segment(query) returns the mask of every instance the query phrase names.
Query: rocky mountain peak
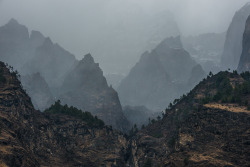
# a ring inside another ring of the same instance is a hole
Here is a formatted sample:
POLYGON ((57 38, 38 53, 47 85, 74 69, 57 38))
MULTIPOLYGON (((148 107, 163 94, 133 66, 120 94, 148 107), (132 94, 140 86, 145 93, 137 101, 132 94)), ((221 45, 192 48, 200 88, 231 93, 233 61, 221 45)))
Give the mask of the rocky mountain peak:
POLYGON ((47 38, 45 38, 43 45, 43 47, 52 47, 54 45, 52 41, 48 36, 47 38))
POLYGON ((157 47, 156 50, 168 48, 177 49, 182 49, 183 47, 180 37, 181 36, 176 36, 178 37, 171 37, 167 38, 160 43, 157 47))
POLYGON ((20 25, 16 19, 12 18, 11 18, 7 24, 8 25, 12 25, 17 26, 15 25, 20 25))
POLYGON ((81 61, 82 63, 86 63, 91 64, 95 63, 94 60, 94 59, 90 53, 88 53, 88 55, 87 53, 81 61))
POLYGON ((26 26, 19 24, 17 20, 13 19, 11 19, 6 25, 0 28, 0 34, 1 38, 5 40, 11 39, 15 38, 13 39, 20 40, 27 40, 29 39, 29 35, 28 28, 26 26))

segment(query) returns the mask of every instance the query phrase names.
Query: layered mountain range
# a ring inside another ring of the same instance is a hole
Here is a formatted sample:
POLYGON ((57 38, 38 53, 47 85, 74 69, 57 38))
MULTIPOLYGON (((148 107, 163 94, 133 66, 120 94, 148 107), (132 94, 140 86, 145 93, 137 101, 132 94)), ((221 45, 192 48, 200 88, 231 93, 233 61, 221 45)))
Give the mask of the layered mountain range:
MULTIPOLYGON (((216 75, 211 75, 198 84, 190 93, 177 100, 176 104, 166 110, 163 119, 156 121, 152 121, 149 126, 131 136, 127 136, 106 126, 92 126, 72 113, 64 114, 63 112, 57 114, 43 113, 35 110, 32 105, 31 100, 22 88, 15 72, 10 72, 1 61, 0 66, 0 158, 0 166, 65 166, 122 167, 129 166, 133 167, 156 166, 217 166, 221 167, 230 166, 249 166, 250 162, 249 148, 250 138, 250 113, 247 107, 250 101, 249 82, 250 74, 246 73, 239 75, 236 73, 222 72, 216 75)), ((62 110, 67 109, 67 106, 62 106, 62 110)), ((71 107, 72 111, 75 109, 71 107)))
POLYGON ((174 99, 174 98, 178 97, 184 93, 189 90, 199 81, 205 76, 205 73, 201 66, 192 59, 188 52, 184 50, 181 42, 179 37, 174 38, 170 37, 161 42, 155 49, 150 52, 145 52, 141 57, 139 61, 131 70, 127 77, 123 79, 118 89, 119 96, 123 105, 130 105, 134 106, 139 105, 143 105, 151 109, 157 109, 161 110, 167 106, 165 105, 174 99))
POLYGON ((101 69, 100 68, 98 63, 95 63, 93 58, 90 54, 86 54, 82 60, 78 62, 76 66, 67 74, 63 83, 61 87, 61 93, 59 98, 63 103, 74 106, 85 111, 91 111, 95 115, 96 115, 107 123, 119 129, 124 131, 128 130, 130 126, 129 123, 123 114, 121 106, 117 92, 111 87, 109 87, 101 69))
POLYGON ((93 57, 89 54, 84 57, 81 61, 76 60, 75 56, 61 47, 61 46, 52 42, 50 38, 45 38, 39 31, 32 31, 30 35, 29 34, 28 28, 20 24, 12 18, 6 25, 0 28, 0 59, 17 69, 21 76, 21 81, 23 86, 27 91, 31 98, 35 108, 42 111, 50 106, 55 100, 59 99, 64 103, 75 106, 84 111, 88 111, 103 119, 107 125, 111 125, 115 128, 124 131, 128 130, 130 126, 126 118, 124 117, 118 96, 115 90, 108 86, 108 85, 102 71, 97 63, 94 62, 93 57))
POLYGON ((95 167, 102 166, 124 166, 125 162, 126 152, 128 145, 126 138, 122 133, 113 130, 109 127, 103 126, 99 127, 89 126, 86 122, 72 116, 68 116, 60 114, 45 114, 34 109, 30 98, 22 88, 19 81, 16 77, 16 73, 8 71, 4 63, 0 62, 0 118, 0 166, 20 166, 24 167, 55 166, 91 166, 95 167))

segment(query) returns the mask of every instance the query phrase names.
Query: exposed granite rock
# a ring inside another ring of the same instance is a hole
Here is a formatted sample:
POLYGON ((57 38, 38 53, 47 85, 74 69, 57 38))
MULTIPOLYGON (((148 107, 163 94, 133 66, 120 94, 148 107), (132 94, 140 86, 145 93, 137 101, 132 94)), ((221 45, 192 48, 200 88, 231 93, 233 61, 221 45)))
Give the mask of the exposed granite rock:
POLYGON ((117 92, 111 87, 109 87, 101 69, 100 68, 98 63, 95 63, 93 58, 90 54, 84 55, 84 57, 75 67, 71 72, 69 72, 65 79, 61 88, 61 94, 59 98, 63 103, 74 106, 84 111, 88 111, 102 119, 106 124, 111 125, 115 128, 123 131, 127 131, 130 127, 129 123, 123 114, 120 102, 118 96, 117 92))
POLYGON ((238 71, 241 72, 246 71, 250 71, 250 14, 246 22, 245 31, 243 37, 243 43, 242 41, 243 47, 242 54, 240 60, 238 68, 238 71))
POLYGON ((243 37, 242 35, 244 32, 245 24, 247 19, 250 14, 250 3, 245 4, 240 10, 236 12, 228 29, 225 42, 224 49, 221 60, 221 66, 225 68, 223 69, 227 69, 229 68, 232 70, 236 70, 239 63, 240 58, 242 51, 242 41, 243 37))

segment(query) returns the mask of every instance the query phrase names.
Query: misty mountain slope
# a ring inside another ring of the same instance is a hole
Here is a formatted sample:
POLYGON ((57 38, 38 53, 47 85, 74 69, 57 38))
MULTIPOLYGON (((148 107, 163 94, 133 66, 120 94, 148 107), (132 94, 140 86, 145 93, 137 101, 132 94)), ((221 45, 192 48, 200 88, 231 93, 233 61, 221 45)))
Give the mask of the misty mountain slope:
POLYGON ((21 75, 32 74, 38 72, 41 74, 49 85, 50 88, 53 88, 59 85, 63 80, 63 78, 76 62, 75 56, 70 53, 57 44, 54 44, 49 38, 45 38, 39 31, 31 31, 30 35, 27 27, 18 23, 15 19, 11 19, 8 23, 0 28, 0 54, 1 52, 0 60, 1 60, 9 64, 19 71, 21 75))
POLYGON ((250 71, 250 14, 247 20, 243 37, 243 41, 242 43, 243 47, 242 54, 240 60, 239 65, 237 70, 240 72, 246 71, 250 71))
POLYGON ((164 40, 150 53, 147 52, 142 55, 139 61, 131 70, 127 77, 123 79, 118 89, 119 96, 121 100, 122 105, 130 105, 134 106, 143 105, 151 109, 161 110, 166 107, 166 104, 190 89, 202 78, 205 74, 202 68, 197 66, 198 65, 182 47, 182 44, 179 37, 174 38, 172 37, 164 40))
POLYGON ((31 98, 33 104, 35 108, 36 109, 40 109, 38 110, 43 111, 47 108, 55 101, 47 83, 44 78, 39 74, 41 73, 36 73, 29 75, 21 76, 21 82, 23 87, 31 98))
MULTIPOLYGON (((162 114, 163 113, 157 112, 150 110, 144 106, 124 106, 123 108, 123 112, 125 116, 133 126, 136 124, 136 126, 139 130, 140 129, 144 126, 144 127, 149 124, 149 120, 155 119, 158 116, 162 114)), ((136 130, 135 128, 134 130, 136 130)))
POLYGON ((76 62, 75 56, 65 50, 57 44, 53 44, 50 38, 46 38, 44 42, 41 46, 37 48, 33 58, 28 61, 21 70, 26 74, 37 72, 41 73, 41 74, 45 79, 48 83, 50 87, 56 87, 60 86, 60 85, 63 80, 64 75, 69 71, 76 62))
POLYGON ((28 28, 23 25, 19 24, 16 20, 12 19, 7 23, 7 24, 1 27, 0 28, 0 54, 1 52, 0 60, 1 60, 9 64, 20 71, 20 69, 28 60, 34 56, 35 49, 43 43, 44 39, 43 35, 41 33, 34 31, 32 31, 30 36, 29 33, 28 28))
POLYGON ((93 58, 90 54, 86 54, 82 60, 78 62, 78 63, 73 70, 69 72, 65 79, 61 88, 61 94, 59 98, 62 102, 62 103, 74 106, 84 111, 88 111, 102 119, 106 124, 111 125, 115 128, 125 131, 129 129, 129 123, 122 113, 122 109, 120 103, 117 92, 111 87, 109 87, 101 69, 100 68, 98 63, 95 63, 93 58))
POLYGON ((197 62, 202 65, 203 69, 208 73, 211 71, 215 73, 219 72, 220 70, 220 63, 221 57, 224 47, 226 33, 207 33, 205 34, 201 34, 196 36, 192 36, 182 37, 182 39, 184 47, 197 62))
POLYGON ((97 126, 92 125, 90 120, 83 120, 82 117, 89 118, 93 118, 97 121, 99 121, 90 114, 82 112, 72 107, 61 106, 56 103, 53 108, 57 114, 40 112, 34 109, 30 98, 22 88, 15 74, 10 72, 6 67, 3 62, 0 62, 0 74, 1 78, 0 83, 0 147, 0 167, 38 167, 42 166, 65 167, 79 166, 98 167, 103 166, 126 167, 126 157, 128 146, 128 142, 124 135, 120 132, 113 130, 109 127, 103 125, 97 126), (77 111, 78 116, 71 116, 60 113, 59 109, 66 110, 72 115, 77 111))
POLYGON ((165 115, 162 120, 151 122, 151 124, 144 129, 138 132, 132 139, 132 147, 133 163, 142 166, 149 163, 153 166, 187 167, 209 167, 214 166, 218 167, 233 166, 249 166, 250 162, 249 146, 250 138, 250 119, 249 102, 250 102, 249 79, 250 73, 241 74, 225 72, 221 72, 215 75, 211 75, 202 81, 186 95, 177 100, 176 104, 165 110, 165 115))
POLYGON ((247 19, 250 14, 250 3, 248 3, 236 12, 228 29, 225 42, 224 49, 221 60, 221 65, 223 68, 228 69, 229 68, 234 70, 237 69, 242 51, 242 42, 243 36, 242 34, 244 33, 245 25, 247 19))
MULTIPOLYGON (((104 30, 98 38, 97 42, 93 44, 89 43, 86 45, 91 45, 91 52, 95 55, 102 55, 102 57, 99 57, 99 62, 102 62, 101 66, 105 73, 113 73, 115 72, 123 74, 127 74, 130 69, 135 63, 139 58, 140 54, 146 51, 155 48, 164 38, 172 36, 176 36, 180 34, 179 29, 174 17, 171 13, 166 11, 162 12, 157 12, 157 14, 146 13, 136 6, 133 5, 118 11, 118 15, 111 16, 107 16, 107 21, 103 24, 105 25, 103 29, 104 30)), ((116 7, 110 7, 108 13, 113 10, 116 7)), ((118 5, 120 2, 113 2, 118 5)))

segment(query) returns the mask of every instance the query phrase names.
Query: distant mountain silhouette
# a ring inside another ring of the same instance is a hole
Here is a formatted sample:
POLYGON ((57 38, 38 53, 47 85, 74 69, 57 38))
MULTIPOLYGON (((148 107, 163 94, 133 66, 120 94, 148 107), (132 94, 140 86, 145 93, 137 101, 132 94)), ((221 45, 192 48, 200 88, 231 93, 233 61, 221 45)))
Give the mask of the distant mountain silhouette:
POLYGON ((250 71, 250 14, 246 22, 245 31, 243 37, 243 43, 242 41, 243 47, 242 53, 239 64, 238 69, 239 72, 250 71))
POLYGON ((242 51, 242 42, 243 36, 242 34, 244 33, 245 25, 247 19, 250 14, 250 3, 248 3, 241 8, 241 9, 236 12, 234 16, 227 32, 224 48, 224 51, 222 55, 221 62, 221 66, 225 68, 223 69, 227 69, 229 68, 233 70, 236 70, 239 63, 240 58, 242 51))
POLYGON ((130 127, 129 123, 122 113, 122 108, 116 91, 108 85, 102 71, 97 63, 94 62, 93 57, 89 54, 84 57, 81 61, 76 60, 75 56, 61 47, 60 45, 54 44, 49 37, 45 37, 38 31, 32 31, 29 36, 28 28, 20 24, 12 18, 8 23, 0 28, 0 60, 1 60, 9 64, 19 71, 22 83, 28 94, 29 94, 36 109, 40 109, 42 111, 47 108, 57 99, 62 99, 62 102, 75 106, 85 111, 87 110, 93 114, 103 119, 107 125, 111 125, 115 128, 125 131, 127 131, 130 127))
POLYGON ((181 95, 190 89, 199 81, 204 77, 205 73, 202 68, 191 58, 188 52, 184 50, 181 42, 179 37, 174 38, 170 37, 161 42, 151 53, 145 52, 141 57, 139 61, 131 70, 127 77, 123 79, 118 89, 119 95, 123 106, 124 105, 129 105, 134 106, 143 105, 151 109, 162 109, 166 107, 166 103, 168 103, 181 95))
POLYGON ((129 129, 129 123, 125 117, 122 112, 122 108, 119 100, 117 92, 111 87, 109 87, 101 69, 100 68, 98 63, 95 63, 93 57, 88 53, 67 75, 60 90, 63 91, 59 97, 62 103, 74 106, 84 111, 88 111, 96 115, 106 123, 118 129, 125 131, 129 129))

